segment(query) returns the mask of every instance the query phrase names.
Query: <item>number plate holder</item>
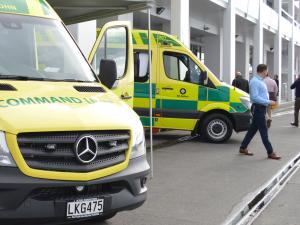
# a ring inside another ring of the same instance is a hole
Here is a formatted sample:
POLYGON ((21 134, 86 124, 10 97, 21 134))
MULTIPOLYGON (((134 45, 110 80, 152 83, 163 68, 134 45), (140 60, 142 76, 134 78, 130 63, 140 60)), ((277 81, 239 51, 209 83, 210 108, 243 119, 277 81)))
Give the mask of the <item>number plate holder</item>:
POLYGON ((66 215, 68 219, 82 218, 98 216, 104 213, 104 206, 106 205, 106 201, 105 198, 92 198, 90 199, 80 199, 73 201, 67 202, 66 207, 66 215))

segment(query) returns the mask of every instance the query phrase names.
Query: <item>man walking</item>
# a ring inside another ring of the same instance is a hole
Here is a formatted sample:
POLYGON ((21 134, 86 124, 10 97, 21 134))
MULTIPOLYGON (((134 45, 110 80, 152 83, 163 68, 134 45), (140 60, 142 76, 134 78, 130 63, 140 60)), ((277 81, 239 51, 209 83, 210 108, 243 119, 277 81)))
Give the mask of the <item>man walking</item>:
POLYGON ((265 117, 266 115, 267 106, 271 105, 271 106, 276 104, 273 100, 269 100, 268 93, 266 85, 263 80, 267 75, 268 71, 267 69, 267 65, 263 64, 257 65, 257 74, 251 79, 250 84, 250 98, 252 103, 252 107, 251 109, 253 116, 252 122, 250 127, 241 145, 239 150, 240 154, 252 156, 254 154, 247 149, 249 144, 257 132, 258 131, 260 132, 261 138, 265 147, 267 151, 268 157, 270 159, 278 160, 282 158, 276 154, 273 150, 273 148, 269 140, 268 135, 268 131, 265 117))
POLYGON ((233 86, 242 90, 247 93, 249 93, 249 84, 247 80, 243 78, 241 72, 237 71, 236 74, 235 78, 232 83, 232 87, 233 86))
MULTIPOLYGON (((275 81, 276 80, 271 79, 268 73, 267 75, 264 79, 265 84, 266 84, 269 96, 269 100, 271 100, 275 102, 277 102, 278 87, 275 81)), ((270 105, 268 105, 267 110, 267 127, 270 128, 272 120, 272 106, 270 105)))
POLYGON ((299 118, 300 102, 300 74, 297 79, 295 81, 291 86, 291 89, 296 89, 295 97, 296 97, 295 101, 294 110, 294 122, 290 124, 293 126, 298 127, 299 123, 299 119, 298 116, 299 118))

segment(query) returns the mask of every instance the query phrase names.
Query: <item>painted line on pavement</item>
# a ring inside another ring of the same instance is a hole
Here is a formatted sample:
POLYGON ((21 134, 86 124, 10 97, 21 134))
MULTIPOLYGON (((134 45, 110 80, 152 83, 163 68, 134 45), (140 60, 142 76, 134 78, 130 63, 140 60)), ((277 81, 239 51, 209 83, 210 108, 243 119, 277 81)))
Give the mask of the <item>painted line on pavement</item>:
POLYGON ((279 117, 285 115, 293 114, 294 112, 294 110, 289 110, 291 111, 280 112, 273 114, 272 117, 279 117))
POLYGON ((292 104, 295 102, 293 101, 288 101, 286 102, 281 102, 280 105, 281 106, 292 104))
POLYGON ((284 187, 287 183, 298 170, 300 165, 300 153, 290 161, 270 180, 256 191, 245 197, 243 201, 239 204, 239 208, 227 218, 223 225, 251 225, 255 220, 280 192, 284 187))
MULTIPOLYGON (((163 148, 170 147, 177 144, 192 140, 197 137, 193 136, 186 135, 188 136, 183 136, 179 138, 169 141, 161 142, 163 143, 154 144, 154 149, 155 151, 160 149, 163 148)), ((147 150, 149 150, 150 146, 147 146, 147 150)))
POLYGON ((275 114, 276 113, 289 110, 294 108, 294 106, 289 106, 291 107, 281 108, 274 110, 275 114))

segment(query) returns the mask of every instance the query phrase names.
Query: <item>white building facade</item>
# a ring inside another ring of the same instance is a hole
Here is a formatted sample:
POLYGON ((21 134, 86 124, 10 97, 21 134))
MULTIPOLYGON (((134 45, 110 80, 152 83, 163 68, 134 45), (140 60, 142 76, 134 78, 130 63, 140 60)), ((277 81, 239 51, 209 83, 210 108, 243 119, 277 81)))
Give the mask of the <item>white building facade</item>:
MULTIPOLYGON (((175 35, 200 58, 215 75, 227 83, 231 83, 235 76, 235 71, 240 71, 248 80, 256 70, 256 66, 262 62, 268 65, 271 76, 278 75, 279 77, 280 101, 289 101, 293 99, 292 92, 289 87, 296 77, 300 72, 300 16, 299 1, 293 0, 156 0, 155 5, 151 11, 152 17, 152 29, 159 30, 175 35)), ((88 52, 89 48, 87 42, 92 43, 91 36, 85 39, 81 34, 86 35, 95 32, 94 26, 101 26, 105 21, 98 20, 97 22, 93 21, 88 24, 72 25, 71 30, 84 52, 88 52)), ((142 29, 147 29, 147 17, 146 12, 135 12, 135 13, 112 18, 109 20, 131 20, 133 28, 142 29)))

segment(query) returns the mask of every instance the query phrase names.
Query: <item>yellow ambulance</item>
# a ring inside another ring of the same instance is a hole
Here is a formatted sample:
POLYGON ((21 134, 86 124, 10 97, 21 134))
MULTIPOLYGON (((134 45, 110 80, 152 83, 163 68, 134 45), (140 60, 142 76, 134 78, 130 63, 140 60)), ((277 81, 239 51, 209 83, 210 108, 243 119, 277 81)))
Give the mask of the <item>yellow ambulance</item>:
MULTIPOLYGON (((219 143, 227 141, 231 137, 233 130, 239 132, 247 130, 250 124, 251 115, 249 110, 250 106, 250 100, 248 94, 225 83, 220 81, 198 58, 178 40, 175 37, 162 32, 152 31, 151 36, 152 71, 153 127, 155 128, 184 130, 191 131, 193 135, 199 135, 210 142, 219 143)), ((148 39, 148 31, 142 30, 134 30, 132 33, 132 39, 134 46, 134 89, 132 83, 128 83, 128 77, 119 77, 118 79, 125 89, 120 86, 114 90, 119 96, 127 101, 129 105, 133 103, 134 110, 139 114, 144 126, 148 127, 150 123, 149 114, 149 98, 148 39), (130 91, 132 88, 135 92, 132 100, 130 91)), ((89 58, 97 72, 99 67, 95 63, 95 52, 92 53, 89 58)), ((110 45, 110 52, 119 51, 119 48, 114 45, 110 45)), ((107 58, 112 58, 108 54, 107 58)))
MULTIPOLYGON (((146 160, 143 127, 137 114, 106 87, 99 82, 98 78, 68 32, 61 20, 45 0, 0 0, 0 172, 0 224, 6 224, 6 220, 28 221, 33 220, 35 224, 39 224, 38 220, 76 221, 88 219, 98 221, 110 218, 120 211, 133 209, 144 203, 147 194, 146 179, 149 172, 149 166, 146 160)), ((118 56, 122 58, 118 62, 102 59, 100 69, 103 77, 110 77, 106 80, 116 86, 113 78, 123 70, 124 76, 133 77, 133 54, 131 34, 128 23, 112 22, 102 28, 100 36, 105 36, 107 41, 116 39, 121 41, 121 45, 126 47, 118 56)))

